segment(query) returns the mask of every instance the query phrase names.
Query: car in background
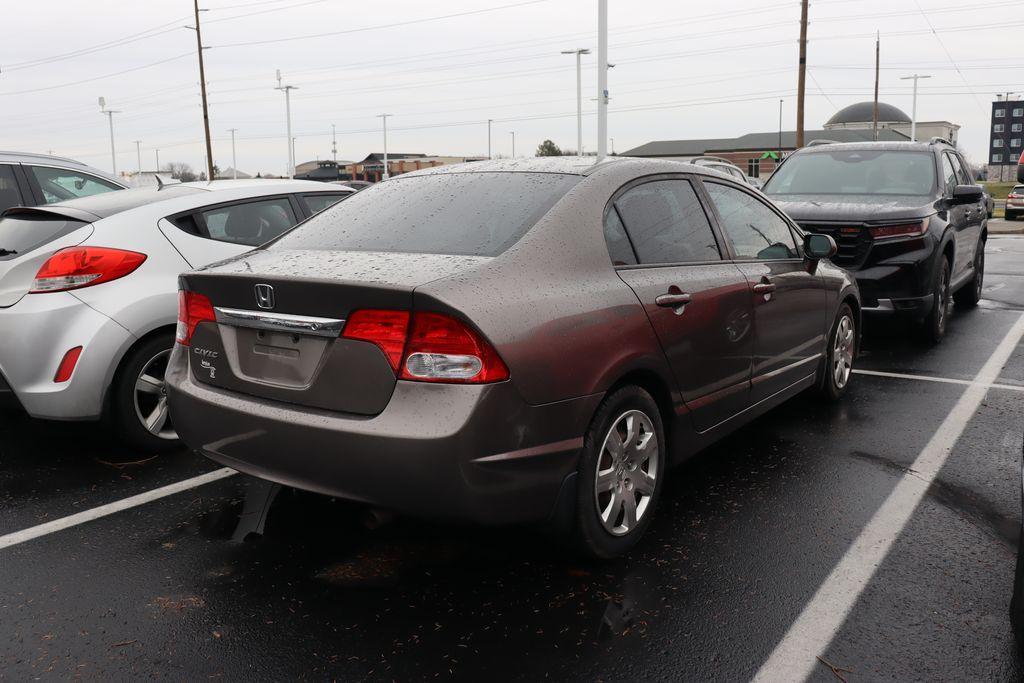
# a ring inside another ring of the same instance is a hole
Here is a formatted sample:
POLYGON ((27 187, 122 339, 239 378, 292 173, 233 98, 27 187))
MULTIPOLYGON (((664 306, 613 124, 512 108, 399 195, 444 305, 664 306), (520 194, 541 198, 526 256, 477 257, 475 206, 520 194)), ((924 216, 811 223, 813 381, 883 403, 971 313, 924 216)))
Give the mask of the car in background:
POLYGON ((222 464, 273 482, 414 515, 489 523, 544 522, 573 533, 585 554, 606 558, 626 552, 649 526, 669 467, 807 388, 837 400, 848 387, 859 340, 859 299, 853 278, 827 261, 836 248, 830 236, 805 235, 760 192, 704 167, 654 159, 546 157, 452 165, 400 175, 361 191, 258 250, 181 276, 178 340, 166 377, 172 416, 184 442, 222 464))
POLYGON ((32 417, 59 420, 90 420, 108 417, 124 441, 141 448, 158 449, 174 444, 177 437, 168 419, 162 378, 175 336, 178 273, 237 255, 279 236, 313 214, 355 191, 312 181, 230 180, 130 189, 36 207, 13 207, 0 216, 0 387, 0 398, 23 408, 32 417))
POLYGON ((1016 220, 1024 215, 1024 184, 1018 184, 1013 187, 1008 194, 1005 205, 1005 218, 1008 220, 1016 220))
POLYGON ((1020 183, 1024 183, 1024 152, 1022 152, 1019 158, 1017 169, 1017 181, 1020 183))
POLYGON ((128 188, 126 183, 104 172, 71 159, 49 155, 0 151, 0 212, 13 206, 32 206, 49 204, 128 188))
POLYGON ((331 181, 332 183, 352 188, 356 190, 362 190, 375 184, 369 181, 357 180, 340 180, 338 181, 331 181))
POLYGON ((993 216, 995 208, 995 202, 990 192, 983 185, 982 187, 983 195, 983 202, 987 217, 991 219, 993 216))
POLYGON ((869 142, 812 144, 788 155, 766 183, 763 191, 806 231, 833 236, 839 248, 833 262, 854 272, 863 298, 865 317, 902 317, 915 322, 924 339, 935 344, 944 337, 953 301, 965 307, 976 306, 982 293, 988 227, 982 189, 973 181, 959 152, 949 142, 936 138, 928 142, 869 142))
POLYGON ((762 187, 762 182, 758 179, 749 176, 745 173, 736 165, 730 161, 724 158, 715 156, 690 156, 686 157, 677 157, 672 159, 674 160, 707 168, 717 171, 758 189, 762 187))

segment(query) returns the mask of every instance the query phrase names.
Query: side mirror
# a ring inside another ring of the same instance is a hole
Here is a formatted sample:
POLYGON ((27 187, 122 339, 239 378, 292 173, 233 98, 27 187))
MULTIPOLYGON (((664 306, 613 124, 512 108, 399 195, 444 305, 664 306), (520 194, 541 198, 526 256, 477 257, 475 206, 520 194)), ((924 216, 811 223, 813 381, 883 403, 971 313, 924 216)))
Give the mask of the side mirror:
POLYGON ((958 185, 954 187, 951 199, 950 204, 956 206, 981 202, 983 195, 983 188, 978 185, 958 185))
POLYGON ((831 236, 820 234, 807 234, 804 238, 804 252, 808 259, 816 261, 823 259, 830 258, 837 253, 837 246, 834 240, 831 236))

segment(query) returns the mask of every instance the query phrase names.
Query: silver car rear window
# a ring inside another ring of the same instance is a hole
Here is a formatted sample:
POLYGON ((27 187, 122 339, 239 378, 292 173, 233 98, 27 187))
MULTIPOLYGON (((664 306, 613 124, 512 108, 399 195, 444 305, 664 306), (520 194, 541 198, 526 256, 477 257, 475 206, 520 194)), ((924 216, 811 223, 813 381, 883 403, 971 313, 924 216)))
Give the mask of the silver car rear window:
POLYGON ((85 222, 54 215, 39 215, 37 216, 9 216, 0 218, 0 261, 9 260, 30 252, 85 225, 85 222))

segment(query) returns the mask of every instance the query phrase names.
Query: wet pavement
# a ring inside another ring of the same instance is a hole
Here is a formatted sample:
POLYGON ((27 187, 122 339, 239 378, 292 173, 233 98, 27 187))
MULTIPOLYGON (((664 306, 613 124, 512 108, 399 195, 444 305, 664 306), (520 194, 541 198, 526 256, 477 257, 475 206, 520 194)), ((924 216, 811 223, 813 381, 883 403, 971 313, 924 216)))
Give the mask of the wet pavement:
MULTIPOLYGON (((237 475, 0 550, 0 678, 90 678, 414 680, 432 678, 520 680, 743 680, 754 675, 920 453, 966 389, 963 384, 858 374, 844 402, 834 406, 801 397, 769 413, 671 473, 656 521, 640 546, 627 558, 607 563, 582 562, 535 528, 487 529, 442 526, 402 519, 369 531, 357 507, 283 490, 273 504, 264 535, 231 541, 251 481, 237 475)), ((989 390, 931 487, 821 658, 813 680, 1017 680, 1023 673, 1008 615, 1020 523, 1020 465, 1024 426, 1024 392, 1000 386, 989 390)), ((0 416, 0 536, 218 469, 185 450, 157 456, 129 451, 106 438, 98 426, 39 423, 15 416, 0 416)), ((985 299, 977 310, 954 315, 947 340, 936 349, 923 349, 898 328, 881 330, 867 338, 860 369, 971 381, 1024 311, 1024 237, 995 237, 989 242, 985 299)), ((1018 346, 995 383, 1024 388, 1024 346, 1018 346)))

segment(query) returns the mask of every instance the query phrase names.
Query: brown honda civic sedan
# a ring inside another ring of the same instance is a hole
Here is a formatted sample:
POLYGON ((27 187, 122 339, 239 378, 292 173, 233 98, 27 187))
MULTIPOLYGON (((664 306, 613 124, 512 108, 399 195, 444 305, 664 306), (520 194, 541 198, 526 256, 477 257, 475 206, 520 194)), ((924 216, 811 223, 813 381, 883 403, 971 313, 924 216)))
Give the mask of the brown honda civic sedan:
POLYGON ((409 173, 363 190, 253 252, 182 276, 176 348, 166 375, 174 424, 183 441, 218 462, 265 480, 417 516, 492 524, 545 521, 574 535, 583 551, 603 558, 626 552, 650 525, 669 467, 806 389, 836 400, 847 389, 859 341, 860 303, 855 281, 828 261, 837 247, 828 235, 806 235, 758 191, 712 170, 661 160, 556 158, 473 163, 409 173))

